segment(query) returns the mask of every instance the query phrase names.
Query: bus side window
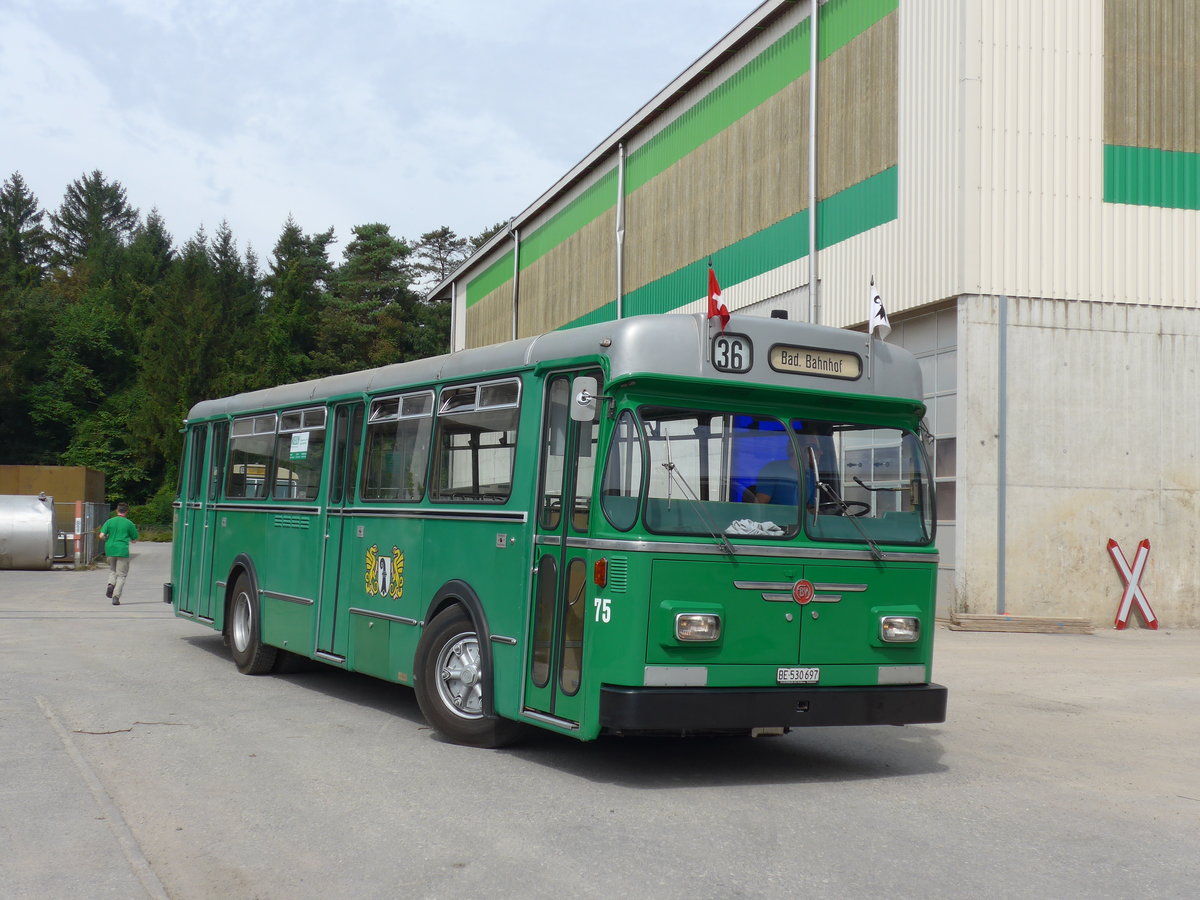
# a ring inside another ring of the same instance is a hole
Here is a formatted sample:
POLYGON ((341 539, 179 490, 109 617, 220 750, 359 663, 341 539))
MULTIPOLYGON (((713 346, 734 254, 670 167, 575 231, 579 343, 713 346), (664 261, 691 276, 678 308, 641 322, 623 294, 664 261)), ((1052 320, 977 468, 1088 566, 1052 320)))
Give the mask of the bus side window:
POLYGON ((275 499, 315 499, 319 492, 322 474, 325 439, 326 409, 320 407, 285 412, 281 415, 279 431, 275 444, 274 464, 275 478, 273 495, 275 499))
POLYGON ((373 400, 368 419, 362 494, 363 500, 416 502, 424 497, 433 411, 433 391, 421 392, 373 400))
POLYGON ((443 501, 505 502, 511 493, 516 451, 517 428, 520 411, 520 381, 516 378, 470 385, 443 388, 437 419, 435 445, 437 449, 431 499, 443 501))

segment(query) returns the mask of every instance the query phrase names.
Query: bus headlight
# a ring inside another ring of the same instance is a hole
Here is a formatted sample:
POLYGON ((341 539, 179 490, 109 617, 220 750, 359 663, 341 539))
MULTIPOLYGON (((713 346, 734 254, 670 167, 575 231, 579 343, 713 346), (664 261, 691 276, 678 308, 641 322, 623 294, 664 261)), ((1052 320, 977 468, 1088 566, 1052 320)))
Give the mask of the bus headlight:
POLYGON ((880 625, 880 637, 884 642, 895 643, 910 643, 918 641, 920 637, 920 618, 909 616, 886 616, 881 618, 880 625))
POLYGON ((721 629, 721 620, 718 614, 680 613, 675 616, 675 637, 682 642, 710 642, 719 640, 721 629))

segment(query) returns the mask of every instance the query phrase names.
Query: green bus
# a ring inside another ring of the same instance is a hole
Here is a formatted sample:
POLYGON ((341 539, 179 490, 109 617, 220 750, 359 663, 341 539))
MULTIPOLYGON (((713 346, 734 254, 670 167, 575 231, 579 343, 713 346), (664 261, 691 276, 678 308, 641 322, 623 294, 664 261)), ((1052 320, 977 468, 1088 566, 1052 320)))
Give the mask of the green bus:
POLYGON ((933 486, 923 443, 921 373, 911 353, 854 332, 765 317, 737 317, 720 333, 701 315, 636 316, 433 358, 199 402, 188 413, 170 582, 163 588, 176 613, 222 633, 240 672, 263 675, 293 654, 412 687, 425 718, 447 739, 474 746, 500 746, 531 724, 587 741, 603 734, 782 733, 797 726, 942 722, 947 690, 930 681, 937 563, 933 486))

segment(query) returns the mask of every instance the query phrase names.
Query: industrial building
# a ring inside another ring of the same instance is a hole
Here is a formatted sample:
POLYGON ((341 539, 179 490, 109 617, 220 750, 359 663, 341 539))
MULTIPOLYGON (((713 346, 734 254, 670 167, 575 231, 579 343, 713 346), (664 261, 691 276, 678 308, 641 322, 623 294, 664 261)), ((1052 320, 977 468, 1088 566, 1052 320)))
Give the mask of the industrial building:
POLYGON ((791 317, 865 331, 871 280, 880 291, 894 327, 888 338, 922 360, 938 490, 941 611, 1086 618, 1111 624, 1125 588, 1116 555, 1126 560, 1127 576, 1164 626, 1200 625, 1200 460, 1200 0, 767 0, 639 110, 435 289, 434 296, 452 301, 455 350, 633 314, 704 310, 710 260, 734 317, 786 310, 791 317), (1147 540, 1150 554, 1135 566, 1135 550, 1147 540))

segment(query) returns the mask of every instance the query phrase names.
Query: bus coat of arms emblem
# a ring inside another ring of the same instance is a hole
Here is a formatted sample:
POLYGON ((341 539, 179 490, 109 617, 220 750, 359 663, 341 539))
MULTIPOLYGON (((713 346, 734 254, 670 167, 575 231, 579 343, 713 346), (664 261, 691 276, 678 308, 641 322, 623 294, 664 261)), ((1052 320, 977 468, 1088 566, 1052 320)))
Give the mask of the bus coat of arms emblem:
POLYGON ((390 554, 380 555, 378 545, 373 545, 367 550, 365 562, 365 588, 368 595, 398 599, 403 595, 404 581, 404 554, 397 547, 393 546, 390 554))

